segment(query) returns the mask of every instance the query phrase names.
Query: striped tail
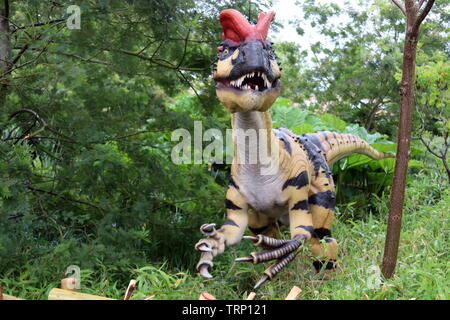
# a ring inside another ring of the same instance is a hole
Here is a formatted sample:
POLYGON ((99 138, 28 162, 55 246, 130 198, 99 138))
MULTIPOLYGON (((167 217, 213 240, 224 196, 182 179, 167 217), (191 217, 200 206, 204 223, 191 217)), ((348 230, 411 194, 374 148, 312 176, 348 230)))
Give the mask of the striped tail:
POLYGON ((333 163, 353 153, 358 153, 366 155, 376 160, 395 156, 394 154, 381 152, 371 147, 369 143, 357 136, 350 134, 337 133, 328 131, 321 132, 313 133, 303 135, 320 148, 325 154, 328 165, 331 167, 333 163))

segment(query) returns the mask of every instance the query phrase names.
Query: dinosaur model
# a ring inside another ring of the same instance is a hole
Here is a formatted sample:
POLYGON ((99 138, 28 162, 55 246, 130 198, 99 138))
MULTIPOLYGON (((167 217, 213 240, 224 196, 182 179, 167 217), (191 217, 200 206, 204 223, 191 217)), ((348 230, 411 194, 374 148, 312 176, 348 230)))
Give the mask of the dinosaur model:
POLYGON ((233 139, 235 152, 231 169, 231 177, 225 200, 227 219, 219 230, 212 224, 203 224, 200 229, 206 237, 198 242, 194 248, 202 253, 197 269, 203 277, 211 277, 209 271, 213 266, 213 257, 225 251, 225 247, 237 244, 243 238, 251 240, 266 250, 252 253, 247 257, 239 258, 235 261, 248 261, 255 264, 275 260, 277 261, 265 270, 263 276, 255 285, 255 289, 267 280, 271 279, 295 258, 298 248, 305 242, 309 243, 314 257, 313 265, 318 273, 322 268, 333 271, 336 267, 338 243, 330 236, 336 197, 334 184, 330 168, 334 162, 352 153, 361 153, 376 159, 392 156, 374 149, 365 141, 354 135, 335 133, 327 131, 309 134, 297 135, 286 129, 273 129, 269 109, 280 93, 281 68, 271 43, 266 40, 270 23, 274 16, 274 12, 259 14, 257 25, 251 25, 241 13, 233 9, 222 10, 219 17, 223 31, 222 35, 223 41, 218 48, 218 60, 214 65, 213 75, 216 85, 216 93, 220 101, 232 114, 233 139), (278 224, 289 225, 291 240, 276 239, 278 224), (251 161, 251 150, 258 150, 266 148, 268 161, 251 161), (252 143, 241 137, 247 130, 256 130, 263 133, 252 143), (254 236, 243 236, 247 226, 254 236), (238 157, 240 149, 246 150, 238 157))

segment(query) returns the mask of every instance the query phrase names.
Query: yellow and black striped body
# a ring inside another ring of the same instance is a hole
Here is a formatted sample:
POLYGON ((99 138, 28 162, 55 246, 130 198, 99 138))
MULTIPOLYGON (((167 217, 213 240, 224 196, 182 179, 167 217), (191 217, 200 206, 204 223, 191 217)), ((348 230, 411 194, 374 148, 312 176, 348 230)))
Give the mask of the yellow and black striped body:
MULTIPOLYGON (((314 259, 313 264, 316 270, 334 268, 337 257, 338 244, 331 234, 332 224, 336 199, 335 188, 330 167, 332 163, 352 153, 361 153, 376 159, 393 156, 376 150, 365 141, 355 135, 330 132, 322 132, 297 135, 286 129, 270 129, 273 143, 278 143, 279 168, 273 176, 258 176, 257 171, 245 169, 249 166, 236 163, 232 164, 231 178, 226 197, 227 220, 214 236, 220 245, 199 261, 198 268, 203 264, 212 265, 212 257, 224 250, 226 246, 236 244, 241 240, 247 226, 250 232, 256 235, 276 236, 280 224, 289 225, 292 239, 300 235, 305 237, 310 245, 314 259)), ((260 123, 270 123, 270 116, 268 112, 259 112, 253 116, 265 118, 260 123)), ((206 239, 213 247, 216 240, 206 239)))

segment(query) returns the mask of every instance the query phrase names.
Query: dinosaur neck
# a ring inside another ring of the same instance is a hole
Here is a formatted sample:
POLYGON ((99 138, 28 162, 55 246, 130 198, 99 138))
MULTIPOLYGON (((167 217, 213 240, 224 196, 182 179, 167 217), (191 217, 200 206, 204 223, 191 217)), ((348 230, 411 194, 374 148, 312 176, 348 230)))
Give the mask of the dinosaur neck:
POLYGON ((269 161, 273 162, 279 156, 276 151, 278 146, 273 144, 278 142, 272 131, 272 120, 269 111, 262 112, 256 111, 251 112, 237 112, 233 114, 232 121, 234 140, 235 159, 237 157, 237 163, 239 167, 251 169, 255 170, 268 165, 269 161))

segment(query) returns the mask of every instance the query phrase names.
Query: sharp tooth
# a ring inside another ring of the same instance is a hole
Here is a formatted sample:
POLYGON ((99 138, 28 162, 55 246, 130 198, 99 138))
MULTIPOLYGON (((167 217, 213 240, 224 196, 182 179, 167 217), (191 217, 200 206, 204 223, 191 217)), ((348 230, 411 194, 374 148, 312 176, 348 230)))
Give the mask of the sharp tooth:
POLYGON ((257 91, 259 91, 259 88, 257 84, 255 87, 256 92, 257 91))

